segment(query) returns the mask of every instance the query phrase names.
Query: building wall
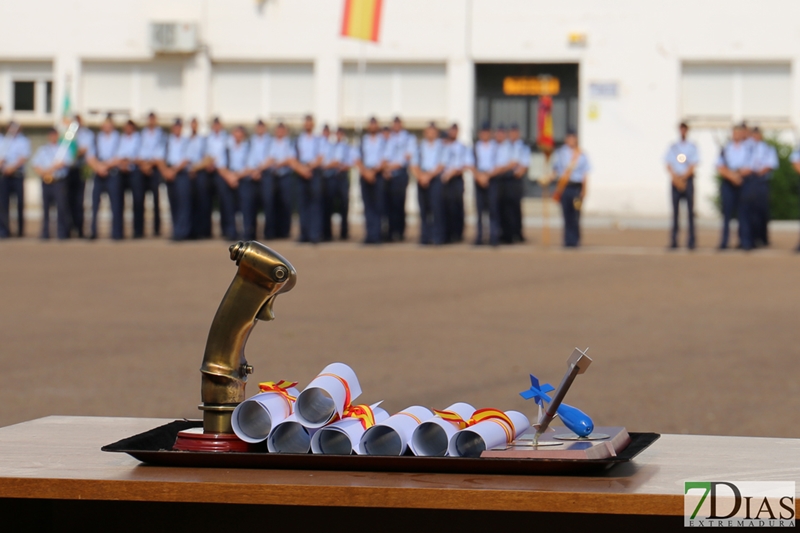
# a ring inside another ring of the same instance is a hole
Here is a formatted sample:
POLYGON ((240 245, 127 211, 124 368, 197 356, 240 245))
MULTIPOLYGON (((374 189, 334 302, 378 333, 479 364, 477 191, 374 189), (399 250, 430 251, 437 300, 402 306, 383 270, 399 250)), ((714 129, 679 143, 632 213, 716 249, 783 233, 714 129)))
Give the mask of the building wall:
POLYGON ((428 119, 460 122, 465 140, 473 135, 475 63, 577 63, 579 67, 579 128, 582 143, 593 164, 586 210, 597 213, 664 215, 669 209, 663 154, 682 115, 690 113, 703 158, 697 182, 700 214, 713 214, 715 139, 722 140, 731 121, 749 118, 783 133, 800 122, 800 41, 795 0, 764 0, 756 5, 743 0, 675 1, 661 4, 631 0, 554 2, 539 0, 385 0, 380 45, 339 38, 343 2, 334 0, 67 0, 30 0, 0 4, 0 122, 14 116, 29 125, 56 122, 68 86, 73 108, 96 120, 109 110, 141 119, 152 108, 165 117, 193 115, 205 120, 218 113, 225 121, 250 123, 257 117, 297 121, 304 112, 313 112, 321 123, 355 125, 372 112, 385 119, 398 112, 418 126, 428 119), (184 22, 197 24, 200 47, 192 53, 155 56, 149 45, 149 22, 184 22), (12 113, 13 79, 53 80, 53 112, 12 113), (366 76, 362 86, 357 73, 364 62, 366 76), (612 95, 596 87, 614 87, 612 95))

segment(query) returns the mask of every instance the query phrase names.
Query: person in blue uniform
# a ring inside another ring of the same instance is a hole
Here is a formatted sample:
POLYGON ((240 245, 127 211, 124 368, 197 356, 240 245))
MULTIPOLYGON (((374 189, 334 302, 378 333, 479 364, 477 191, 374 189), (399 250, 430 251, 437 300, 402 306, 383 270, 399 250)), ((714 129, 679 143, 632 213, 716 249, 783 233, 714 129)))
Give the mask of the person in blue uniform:
POLYGON ((70 235, 70 210, 67 177, 69 169, 72 163, 72 156, 67 144, 60 145, 58 131, 54 128, 50 128, 47 133, 47 143, 38 148, 31 161, 34 170, 42 179, 42 217, 41 239, 50 239, 50 214, 52 206, 56 208, 57 234, 58 239, 68 239, 70 235))
MULTIPOLYGON (((123 127, 116 153, 112 164, 120 174, 124 190, 130 189, 134 198, 138 186, 136 174, 137 172, 137 167, 136 163, 141 145, 141 139, 136 125, 132 120, 128 120, 123 127)), ((143 237, 143 219, 142 222, 142 232, 137 234, 136 219, 134 215, 134 237, 139 238, 143 237)), ((122 211, 124 214, 124 195, 122 201, 122 211)), ((124 237, 124 230, 123 228, 122 238, 124 237)))
POLYGON ((223 127, 221 120, 216 116, 212 121, 211 131, 206 137, 205 143, 206 147, 206 165, 205 169, 209 177, 211 201, 213 206, 213 196, 218 198, 220 219, 220 232, 224 238, 231 240, 235 235, 235 194, 223 177, 228 165, 228 150, 230 142, 230 137, 223 127))
POLYGON ((458 140, 459 128, 455 123, 449 127, 444 143, 444 169, 442 173, 442 192, 445 215, 445 242, 456 243, 463 241, 464 225, 464 180, 463 175, 466 169, 471 168, 474 163, 472 151, 458 140))
MULTIPOLYGON (((265 165, 272 179, 262 179, 262 186, 261 195, 264 209, 266 224, 270 225, 270 238, 284 239, 289 238, 291 231, 292 210, 294 199, 294 173, 297 166, 297 153, 293 142, 289 137, 286 125, 281 122, 276 126, 273 138, 269 145, 267 161, 265 165), (273 200, 270 204, 267 199, 271 193, 273 200)), ((268 233, 265 225, 265 235, 268 233)))
POLYGON ((733 127, 732 139, 722 150, 717 162, 717 170, 722 179, 720 190, 723 215, 723 224, 719 250, 724 250, 728 248, 729 240, 729 226, 731 220, 738 210, 739 216, 739 246, 743 248, 752 248, 752 243, 750 239, 749 224, 744 223, 747 213, 740 209, 740 203, 741 193, 745 178, 751 174, 752 145, 747 139, 747 128, 743 123, 733 127))
POLYGON ((385 180, 385 211, 387 222, 387 239, 391 242, 402 242, 405 238, 406 212, 406 202, 409 179, 409 170, 410 162, 416 149, 416 138, 406 130, 400 117, 396 116, 393 120, 390 133, 390 138, 385 147, 383 176, 385 180))
MULTIPOLYGON (((218 193, 220 197, 221 211, 223 207, 229 213, 228 222, 223 228, 223 236, 226 240, 233 241, 239 240, 241 234, 237 222, 237 204, 246 206, 243 212, 247 214, 248 218, 252 216, 255 210, 253 195, 252 179, 248 171, 248 157, 249 145, 244 127, 238 125, 233 129, 228 149, 228 164, 219 170, 220 178, 218 182, 218 193), (240 185, 245 184, 244 188, 240 185)), ((249 228, 254 237, 255 227, 249 228)))
POLYGON ((420 227, 420 245, 443 245, 446 239, 445 211, 442 190, 442 182, 441 175, 445 167, 444 147, 435 123, 431 122, 424 130, 423 140, 419 143, 417 156, 412 167, 412 171, 417 182, 419 207, 420 227))
POLYGON ((191 209, 192 215, 190 237, 196 239, 207 239, 211 237, 211 197, 208 174, 206 170, 205 151, 205 137, 199 134, 199 125, 196 118, 192 118, 190 122, 190 134, 187 140, 186 149, 186 158, 189 164, 187 168, 192 187, 191 209))
POLYGON ((324 243, 333 241, 332 230, 332 206, 331 195, 333 195, 331 178, 335 175, 335 170, 331 168, 331 160, 333 149, 335 145, 335 140, 331 138, 331 131, 328 124, 324 124, 322 129, 321 136, 322 141, 321 148, 322 160, 319 168, 322 178, 322 194, 321 239, 324 243))
POLYGON ((581 237, 580 226, 580 215, 582 204, 586 195, 588 176, 591 169, 589 160, 585 153, 579 148, 577 135, 575 131, 571 130, 567 132, 564 144, 554 153, 553 170, 558 179, 555 190, 554 198, 561 203, 564 221, 564 247, 573 248, 579 246, 581 237))
POLYGON ((675 250, 678 246, 679 220, 680 203, 683 199, 686 203, 688 223, 688 230, 687 247, 691 250, 695 249, 696 243, 694 206, 694 173, 699 161, 699 154, 696 145, 687 138, 689 128, 687 124, 682 122, 679 126, 680 139, 670 145, 664 157, 664 161, 670 177, 671 191, 671 197, 673 213, 670 248, 675 250))
POLYGON ((189 138, 182 135, 183 129, 182 119, 176 119, 172 126, 164 148, 165 153, 160 157, 161 161, 159 171, 166 184, 172 222, 172 241, 182 241, 192 238, 192 210, 193 206, 192 189, 192 180, 190 176, 190 163, 187 149, 189 142, 189 138))
MULTIPOLYGON (((250 145, 247 165, 250 179, 253 187, 252 196, 252 212, 245 218, 245 207, 242 205, 243 224, 245 236, 252 235, 252 237, 244 237, 249 240, 255 239, 259 204, 263 207, 265 214, 269 212, 271 218, 274 195, 274 187, 271 173, 267 172, 266 162, 267 162, 269 146, 272 139, 267 130, 267 126, 264 121, 259 119, 256 123, 253 134, 249 140, 250 145), (267 189, 266 199, 262 192, 262 188, 267 189), (262 181, 267 179, 269 183, 265 185, 262 181), (269 207, 265 206, 264 202, 269 202, 269 207)), ((266 220, 264 231, 264 238, 269 239, 274 238, 274 224, 272 220, 266 220)))
POLYGON ((98 216, 102 195, 105 194, 108 198, 112 215, 111 237, 115 240, 123 239, 124 215, 124 192, 122 178, 118 169, 114 164, 120 140, 120 136, 114 127, 113 120, 109 114, 102 124, 100 131, 96 136, 95 145, 90 147, 87 153, 87 162, 93 171, 92 200, 92 214, 90 234, 90 239, 96 239, 98 235, 98 216))
POLYGON ((153 205, 153 236, 160 236, 161 229, 159 187, 161 182, 160 167, 163 163, 162 159, 164 152, 164 137, 163 130, 159 127, 155 113, 152 112, 148 114, 146 127, 139 132, 139 147, 134 167, 130 177, 133 203, 133 238, 144 238, 145 198, 147 193, 151 193, 153 205))
POLYGON ((377 119, 373 117, 369 121, 366 134, 361 138, 359 157, 356 162, 359 172, 361 193, 364 206, 365 226, 366 226, 364 244, 381 244, 381 231, 384 197, 384 180, 382 174, 383 167, 384 139, 379 130, 377 119))
POLYGON ((476 206, 476 234, 474 244, 478 246, 485 244, 484 235, 484 218, 488 216, 490 242, 497 244, 499 240, 500 229, 499 222, 499 212, 495 209, 491 209, 490 195, 491 175, 495 167, 495 159, 496 145, 491 133, 490 125, 487 121, 481 125, 477 141, 474 146, 474 165, 473 169, 474 183, 474 191, 476 206))
POLYGON ((764 141, 762 131, 756 126, 752 131, 753 149, 751 167, 753 178, 753 203, 751 217, 753 243, 756 247, 769 245, 769 235, 768 228, 770 216, 770 184, 773 173, 779 166, 779 160, 776 148, 764 141))
POLYGON ((511 228, 511 238, 513 242, 524 242, 523 227, 522 202, 524 194, 524 180, 527 176, 531 155, 530 147, 521 139, 519 126, 514 122, 509 129, 509 141, 512 146, 512 159, 515 163, 512 173, 513 180, 510 180, 509 185, 508 203, 507 208, 509 212, 509 224, 511 228))
POLYGON ((314 134, 315 123, 311 115, 304 116, 303 130, 296 140, 297 157, 298 161, 297 176, 298 205, 300 228, 298 242, 318 244, 322 239, 323 197, 322 171, 321 167, 324 155, 323 151, 325 140, 320 136, 314 134))
POLYGON ((84 126, 81 115, 75 115, 74 120, 79 126, 76 135, 76 151, 67 175, 67 187, 70 209, 70 227, 76 231, 78 238, 84 238, 84 219, 85 187, 84 170, 87 165, 86 159, 89 148, 94 144, 94 131, 84 126))
POLYGON ((490 175, 491 180, 490 193, 490 211, 496 212, 499 220, 499 236, 492 235, 490 226, 490 244, 495 246, 500 243, 509 244, 513 242, 513 216, 509 208, 511 195, 514 179, 514 173, 517 163, 513 156, 513 147, 508 138, 508 134, 504 124, 499 124, 495 131, 495 156, 494 161, 495 167, 490 175))
POLYGON ((24 171, 25 165, 31 154, 30 142, 22 133, 18 123, 10 122, 5 136, 0 142, 0 238, 7 238, 12 235, 9 217, 10 197, 14 194, 17 204, 17 236, 22 237, 24 233, 24 171))
POLYGON ((338 127, 336 133, 335 140, 330 143, 323 162, 325 175, 325 226, 326 232, 323 237, 327 240, 333 240, 333 231, 331 218, 334 213, 338 213, 341 218, 339 236, 339 240, 347 240, 349 236, 349 225, 348 221, 349 211, 350 177, 350 170, 358 156, 356 148, 349 144, 344 128, 338 127))

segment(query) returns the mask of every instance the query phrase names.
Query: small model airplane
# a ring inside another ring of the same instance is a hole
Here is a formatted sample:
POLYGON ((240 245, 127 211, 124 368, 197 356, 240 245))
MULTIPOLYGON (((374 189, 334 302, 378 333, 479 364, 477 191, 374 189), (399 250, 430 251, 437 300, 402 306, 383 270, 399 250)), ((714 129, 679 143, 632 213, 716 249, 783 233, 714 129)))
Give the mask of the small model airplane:
MULTIPOLYGON (((579 437, 586 437, 590 435, 595 427, 590 417, 575 407, 561 403, 556 412, 559 417, 567 428, 574 432, 579 437)), ((541 410, 544 406, 544 402, 552 403, 552 399, 546 393, 553 391, 554 387, 549 384, 540 385, 538 378, 531 374, 531 388, 519 393, 525 400, 534 399, 540 408, 539 424, 542 420, 541 410)))

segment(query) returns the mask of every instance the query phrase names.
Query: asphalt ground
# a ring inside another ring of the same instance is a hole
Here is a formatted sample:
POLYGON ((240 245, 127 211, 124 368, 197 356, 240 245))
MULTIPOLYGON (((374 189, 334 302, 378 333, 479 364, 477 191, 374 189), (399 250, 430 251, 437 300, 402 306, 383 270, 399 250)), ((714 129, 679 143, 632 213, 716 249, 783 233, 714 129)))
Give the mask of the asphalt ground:
MULTIPOLYGON (((796 232, 774 232, 772 248, 749 253, 713 251, 717 232, 702 231, 697 252, 667 252, 664 230, 586 230, 585 247, 574 252, 543 246, 539 230, 530 230, 528 244, 496 249, 463 245, 432 249, 407 243, 368 248, 352 242, 312 246, 283 241, 268 243, 290 260, 298 270, 298 286, 275 301, 276 321, 257 324, 247 345, 247 358, 256 368, 247 389, 253 395, 258 381, 288 379, 304 385, 329 362, 342 361, 354 367, 365 390, 359 402, 382 401, 390 412, 418 403, 441 409, 457 400, 535 415, 534 405, 517 395, 529 385, 528 373, 557 385, 573 347, 588 347, 594 362, 569 393, 567 402, 588 412, 597 425, 625 425, 629 430, 668 433, 800 437, 797 413, 800 406, 798 316, 800 256, 791 252, 798 238, 796 232)), ((104 240, 41 243, 33 239, 0 242, 0 426, 53 414, 180 418, 198 416, 200 366, 209 325, 236 268, 223 241, 174 244, 163 238, 115 243, 104 240)))

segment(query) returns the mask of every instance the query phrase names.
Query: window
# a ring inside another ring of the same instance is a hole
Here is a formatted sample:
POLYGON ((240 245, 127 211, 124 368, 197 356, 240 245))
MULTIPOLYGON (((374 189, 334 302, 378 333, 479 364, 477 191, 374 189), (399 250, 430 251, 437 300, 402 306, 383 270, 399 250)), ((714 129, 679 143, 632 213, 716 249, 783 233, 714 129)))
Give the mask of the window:
POLYGON ((34 91, 35 82, 31 81, 14 81, 14 98, 13 107, 14 111, 34 111, 35 107, 35 89, 34 91))
POLYGON ((53 81, 46 81, 46 93, 45 108, 45 112, 49 114, 53 112, 53 81))

